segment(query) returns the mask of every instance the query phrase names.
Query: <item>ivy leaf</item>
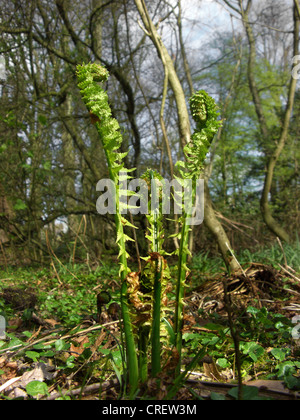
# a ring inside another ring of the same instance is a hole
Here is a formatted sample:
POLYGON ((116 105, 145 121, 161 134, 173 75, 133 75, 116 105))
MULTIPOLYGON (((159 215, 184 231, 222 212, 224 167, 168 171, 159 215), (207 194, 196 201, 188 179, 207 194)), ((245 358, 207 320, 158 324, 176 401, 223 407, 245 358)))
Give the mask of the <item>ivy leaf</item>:
POLYGON ((214 401, 222 401, 226 400, 226 396, 224 395, 213 392, 211 394, 211 400, 214 401))

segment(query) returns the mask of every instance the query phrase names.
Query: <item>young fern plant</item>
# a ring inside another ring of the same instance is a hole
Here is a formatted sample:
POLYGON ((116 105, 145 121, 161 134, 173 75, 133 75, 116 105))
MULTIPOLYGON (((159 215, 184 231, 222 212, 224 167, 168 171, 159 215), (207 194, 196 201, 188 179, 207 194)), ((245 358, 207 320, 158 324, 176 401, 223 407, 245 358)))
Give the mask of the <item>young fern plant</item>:
MULTIPOLYGON (((165 325, 162 321, 166 315, 167 307, 166 293, 170 275, 167 263, 164 257, 163 243, 164 239, 161 192, 162 177, 155 171, 149 169, 142 177, 149 186, 148 211, 150 251, 147 261, 142 273, 131 272, 127 263, 128 255, 126 249, 126 242, 132 239, 125 234, 124 227, 135 227, 122 216, 122 210, 129 208, 126 201, 119 200, 122 195, 130 196, 130 191, 122 191, 122 186, 129 177, 129 170, 125 168, 123 161, 127 153, 118 153, 122 140, 119 124, 112 116, 107 94, 99 84, 105 82, 109 75, 105 68, 96 64, 77 65, 78 84, 83 99, 90 113, 92 121, 96 127, 105 152, 109 175, 115 189, 115 220, 119 252, 121 287, 121 306, 125 338, 127 367, 131 397, 136 393, 139 383, 147 380, 149 368, 148 356, 151 340, 151 361, 152 377, 157 376, 161 370, 162 344, 167 342, 167 334, 165 325), (151 202, 157 203, 156 207, 151 209, 151 202), (137 335, 137 349, 135 340, 137 335)), ((205 158, 211 142, 221 123, 217 121, 218 113, 215 101, 202 90, 193 96, 190 101, 192 115, 196 123, 196 129, 189 144, 184 148, 185 161, 177 163, 179 173, 178 182, 185 187, 185 180, 192 180, 193 202, 196 194, 196 182, 200 176, 205 158)), ((188 271, 187 265, 189 230, 189 220, 191 216, 189 208, 183 208, 183 213, 180 219, 181 230, 179 234, 180 242, 176 291, 176 302, 174 328, 175 344, 179 359, 177 374, 179 378, 181 355, 183 316, 183 303, 186 275, 188 271)))
MULTIPOLYGON (((184 180, 192 180, 192 201, 194 202, 196 194, 196 182, 199 178, 202 172, 205 159, 212 141, 222 123, 218 118, 219 115, 217 106, 213 98, 208 95, 205 91, 201 90, 194 94, 190 100, 190 107, 192 116, 196 124, 196 127, 190 141, 184 148, 185 161, 179 161, 176 165, 179 171, 180 177, 176 177, 180 184, 184 187, 184 180)), ((175 343, 179 359, 176 374, 179 375, 180 371, 182 347, 182 339, 184 295, 186 277, 189 270, 187 266, 187 259, 190 252, 188 247, 190 230, 189 225, 189 221, 192 216, 190 209, 184 208, 182 216, 179 221, 181 224, 181 232, 179 232, 180 244, 178 252, 178 272, 176 288, 176 302, 174 328, 175 336, 175 343)))
POLYGON ((127 300, 128 296, 128 288, 126 279, 131 270, 128 268, 127 261, 129 256, 126 250, 126 242, 131 239, 124 233, 124 226, 132 226, 122 214, 125 204, 120 201, 120 184, 119 173, 124 177, 128 171, 124 166, 123 161, 127 153, 118 153, 122 142, 122 138, 117 120, 113 118, 106 93, 99 84, 107 81, 109 74, 105 68, 97 64, 90 63, 77 66, 77 72, 78 86, 83 99, 90 113, 92 122, 95 124, 97 130, 105 152, 109 176, 115 187, 116 194, 115 195, 115 221, 117 233, 117 242, 119 249, 120 272, 121 284, 121 307, 124 329, 126 347, 127 367, 129 378, 130 391, 132 395, 136 392, 138 385, 138 363, 134 337, 127 300))

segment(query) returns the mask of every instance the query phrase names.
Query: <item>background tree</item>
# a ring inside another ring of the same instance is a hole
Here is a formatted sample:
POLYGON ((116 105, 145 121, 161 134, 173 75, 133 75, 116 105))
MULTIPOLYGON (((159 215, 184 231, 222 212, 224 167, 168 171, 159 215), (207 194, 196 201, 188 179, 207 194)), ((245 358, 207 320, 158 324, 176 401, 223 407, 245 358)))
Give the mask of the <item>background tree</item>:
MULTIPOLYGON (((291 115, 289 131, 284 130, 283 122, 289 120, 286 100, 292 83, 290 64, 297 42, 290 25, 293 20, 293 1, 286 5, 269 1, 242 1, 189 2, 102 0, 86 2, 57 0, 53 2, 15 0, 1 3, 0 52, 5 60, 7 77, 1 86, 0 135, 0 179, 2 194, 12 210, 9 222, 9 239, 5 250, 35 260, 40 260, 48 254, 45 232, 60 256, 73 257, 75 239, 82 238, 75 258, 99 257, 106 252, 114 252, 114 244, 111 240, 112 218, 97 215, 95 204, 97 199, 96 185, 99 179, 107 176, 107 169, 93 122, 82 103, 75 81, 75 67, 78 63, 96 61, 108 68, 111 76, 105 87, 108 91, 113 111, 123 130, 123 151, 129 151, 126 167, 135 167, 137 176, 151 166, 165 177, 171 177, 177 160, 182 158, 182 146, 188 141, 191 129, 186 100, 194 90, 205 89, 219 103, 224 123, 207 159, 206 224, 194 229, 194 251, 223 252, 226 261, 228 249, 226 243, 237 250, 272 241, 274 237, 260 220, 260 194, 268 189, 268 205, 274 220, 278 220, 288 236, 293 237, 299 223, 298 121, 296 111, 291 115), (271 185, 266 189, 266 170, 283 137, 284 146, 276 158, 271 185), (251 72, 255 85, 261 105, 261 119, 258 114, 249 77, 251 72), (221 11, 220 4, 231 12, 232 18, 221 11), (266 137, 262 133, 262 119, 265 119, 266 137), (255 40, 250 49, 251 34, 255 40), (226 24, 218 16, 224 17, 226 24)), ((167 240, 170 250, 174 249, 173 240, 167 240)), ((145 246, 144 238, 137 238, 141 247, 145 246)), ((141 217, 137 222, 145 227, 145 220, 141 217)), ((1 221, 4 230, 5 216, 1 221)))
MULTIPOLYGON (((239 8, 236 8, 233 4, 225 0, 223 1, 236 12, 241 15, 247 36, 249 46, 248 73, 248 81, 259 124, 263 146, 267 155, 266 172, 264 184, 260 204, 263 217, 265 222, 271 231, 282 240, 289 241, 289 236, 285 229, 280 226, 273 217, 269 205, 269 195, 272 185, 275 166, 286 143, 287 139, 289 126, 293 108, 297 82, 290 73, 289 80, 290 78, 286 109, 281 121, 281 131, 274 147, 271 140, 270 120, 263 106, 262 91, 258 87, 256 79, 256 43, 255 34, 250 19, 250 15, 253 4, 252 0, 248 0, 244 5, 242 1, 239 2, 239 8)), ((294 9, 293 16, 294 24, 293 57, 299 54, 299 17, 298 13, 299 5, 297 0, 294 0, 294 9)), ((271 18, 279 23, 278 19, 280 7, 279 3, 275 13, 274 4, 269 7, 272 13, 271 18)), ((269 61, 269 68, 272 66, 269 61)), ((266 53, 270 52, 265 49, 266 53)), ((264 14, 261 15, 265 18, 264 14)))

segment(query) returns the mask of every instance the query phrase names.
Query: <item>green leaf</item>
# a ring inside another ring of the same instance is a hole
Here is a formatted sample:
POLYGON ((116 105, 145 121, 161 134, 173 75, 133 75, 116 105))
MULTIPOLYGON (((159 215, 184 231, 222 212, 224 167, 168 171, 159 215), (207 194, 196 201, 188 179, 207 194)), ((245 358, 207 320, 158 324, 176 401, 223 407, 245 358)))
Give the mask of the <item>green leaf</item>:
POLYGON ((278 372, 278 378, 280 379, 284 379, 290 375, 296 373, 296 363, 295 363, 291 361, 287 361, 282 363, 277 366, 278 372))
POLYGON ((7 148, 6 144, 2 144, 0 147, 0 154, 4 152, 7 148))
POLYGON ((14 206, 14 209, 18 211, 19 210, 23 210, 27 209, 27 205, 20 199, 17 199, 17 200, 14 206))
POLYGON ((223 369, 225 369, 229 367, 230 365, 231 364, 227 361, 228 360, 224 358, 221 358, 217 359, 217 365, 221 367, 223 369))
POLYGON ((250 342, 248 343, 241 343, 241 349, 243 354, 245 355, 249 355, 250 358, 255 362, 263 355, 265 351, 263 347, 258 344, 254 342, 250 342))
POLYGON ((31 359, 35 362, 37 362, 40 356, 40 353, 33 351, 26 351, 25 354, 27 357, 31 359))
POLYGON ((43 169, 47 171, 50 171, 52 166, 51 162, 49 161, 47 161, 43 163, 43 169))
POLYGON ((59 340, 56 340, 54 344, 55 344, 55 347, 57 351, 67 350, 66 349, 66 344, 64 340, 60 339, 57 339, 59 340))
POLYGON ((288 375, 285 379, 285 382, 287 386, 290 390, 299 390, 300 388, 300 378, 298 378, 292 375, 288 375))
POLYGON ((38 118, 38 120, 40 124, 45 126, 47 123, 47 118, 45 116, 41 115, 39 115, 38 118))
POLYGON ((129 241, 134 242, 136 241, 127 235, 124 235, 124 238, 126 242, 129 241))
POLYGON ((165 325, 165 326, 170 338, 170 344, 173 345, 175 344, 175 334, 174 330, 169 321, 165 318, 162 319, 162 320, 165 325))
POLYGON ((41 356, 50 358, 54 356, 55 355, 54 351, 50 350, 48 350, 43 352, 42 351, 41 356))
POLYGON ((41 395, 41 396, 45 395, 49 395, 47 385, 43 382, 41 382, 36 380, 29 382, 26 386, 26 391, 29 395, 34 396, 36 396, 41 395))
POLYGON ((247 313, 251 314, 252 315, 257 315, 260 311, 260 310, 254 307, 251 307, 251 306, 247 308, 247 313))
POLYGON ((290 355, 290 349, 280 348, 281 349, 275 348, 271 350, 271 354, 278 360, 281 362, 283 362, 286 358, 289 353, 290 355))
POLYGON ((74 360, 75 362, 75 356, 71 355, 71 357, 70 355, 66 361, 66 367, 69 368, 73 368, 75 365, 74 360))
POLYGON ((214 392, 212 392, 211 395, 211 400, 214 401, 222 401, 226 400, 226 399, 225 395, 216 393, 214 392))
POLYGON ((125 226, 132 227, 130 228, 138 229, 138 227, 137 227, 132 224, 126 219, 122 217, 122 222, 124 225, 125 226))
MULTIPOLYGON (((243 386, 242 389, 242 396, 243 400, 254 400, 258 398, 259 394, 259 390, 257 387, 247 386, 243 386)), ((237 387, 233 388, 227 393, 231 396, 236 399, 238 399, 239 389, 240 388, 237 387)))

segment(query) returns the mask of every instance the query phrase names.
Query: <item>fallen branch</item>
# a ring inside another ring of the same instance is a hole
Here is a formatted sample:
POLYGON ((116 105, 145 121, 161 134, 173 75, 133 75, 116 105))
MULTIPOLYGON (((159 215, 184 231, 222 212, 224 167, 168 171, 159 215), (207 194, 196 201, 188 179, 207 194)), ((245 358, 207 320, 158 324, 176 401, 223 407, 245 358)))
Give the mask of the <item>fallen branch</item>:
POLYGON ((300 282, 300 279, 293 274, 288 270, 282 266, 283 265, 278 264, 281 269, 287 274, 295 280, 299 282, 300 282))
POLYGON ((77 395, 86 396, 97 392, 100 390, 101 392, 117 386, 119 385, 119 383, 118 379, 113 379, 108 381, 99 383, 92 384, 85 387, 81 387, 76 389, 66 391, 56 392, 47 397, 43 398, 39 398, 42 400, 54 400, 58 398, 69 396, 70 397, 79 396, 77 395))
MULTIPOLYGON (((251 386, 255 387, 259 389, 259 396, 264 397, 271 398, 275 400, 300 400, 300 393, 288 390, 288 389, 280 391, 274 390, 276 389, 271 389, 261 381, 262 385, 257 387, 254 380, 253 384, 249 383, 244 383, 243 386, 251 386)), ((186 383, 188 384, 195 385, 194 391, 197 385, 201 396, 201 392, 210 393, 212 392, 227 395, 229 391, 233 388, 237 387, 238 385, 228 383, 212 382, 200 381, 193 379, 187 379, 186 383)), ((279 381, 268 381, 271 382, 281 382, 279 381)), ((207 395, 207 398, 210 398, 210 395, 207 395)))

